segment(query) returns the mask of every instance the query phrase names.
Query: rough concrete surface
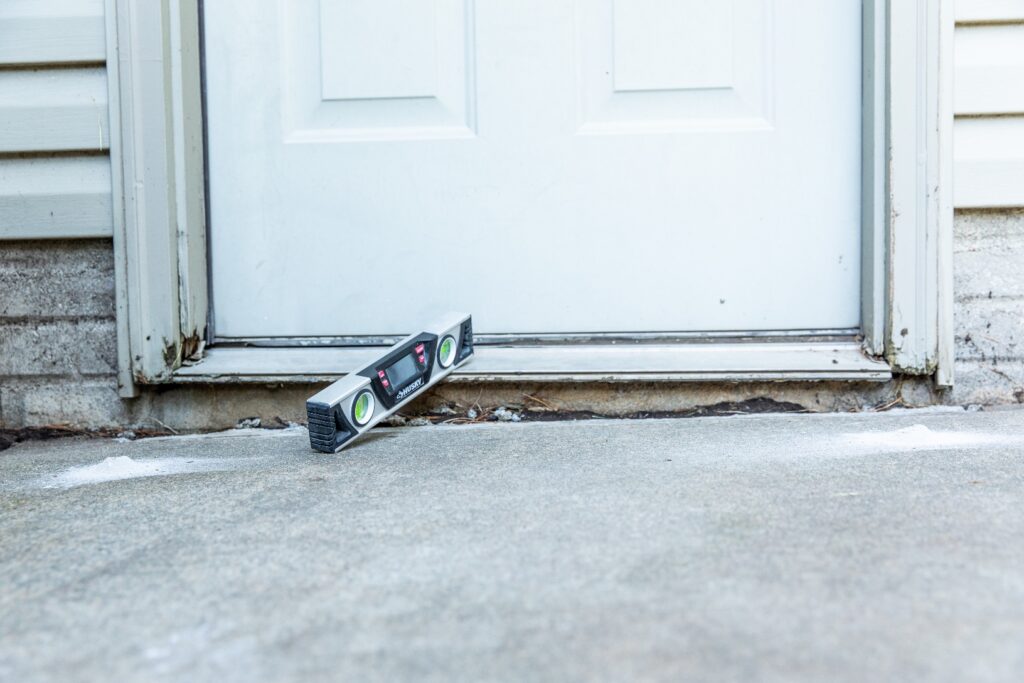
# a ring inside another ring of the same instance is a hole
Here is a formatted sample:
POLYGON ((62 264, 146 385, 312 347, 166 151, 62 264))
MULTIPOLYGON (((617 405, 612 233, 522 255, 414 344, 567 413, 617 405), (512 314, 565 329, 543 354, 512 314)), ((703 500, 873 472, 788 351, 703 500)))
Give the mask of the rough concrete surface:
POLYGON ((131 414, 117 394, 113 248, 109 239, 4 241, 0 247, 0 429, 60 423, 91 427, 130 423, 131 414))
POLYGON ((977 210, 956 212, 954 241, 954 283, 955 365, 956 387, 947 400, 951 402, 987 404, 1024 403, 1024 351, 1021 347, 1024 315, 1024 270, 1020 266, 1024 257, 1024 210, 977 210))
POLYGON ((970 412, 949 409, 856 415, 786 415, 668 420, 596 421, 381 429, 339 455, 311 453, 303 428, 121 442, 77 439, 17 444, 0 455, 0 680, 237 681, 396 680, 1021 681, 1024 673, 1024 411, 970 412))

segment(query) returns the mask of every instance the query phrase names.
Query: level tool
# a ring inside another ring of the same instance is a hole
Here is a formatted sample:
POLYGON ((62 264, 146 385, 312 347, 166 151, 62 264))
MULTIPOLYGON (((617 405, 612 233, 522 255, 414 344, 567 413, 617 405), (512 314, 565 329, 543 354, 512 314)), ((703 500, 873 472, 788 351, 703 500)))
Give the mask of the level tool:
POLYGON ((451 313, 420 332, 413 334, 394 345, 373 363, 340 379, 310 398, 306 403, 310 444, 313 449, 327 453, 337 452, 464 363, 474 354, 471 315, 451 313))

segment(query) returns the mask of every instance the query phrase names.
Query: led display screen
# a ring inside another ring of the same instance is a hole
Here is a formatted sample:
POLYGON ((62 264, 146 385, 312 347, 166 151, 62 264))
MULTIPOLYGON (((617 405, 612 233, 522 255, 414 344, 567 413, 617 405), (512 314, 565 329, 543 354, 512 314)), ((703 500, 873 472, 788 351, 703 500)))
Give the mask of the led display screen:
POLYGON ((388 381, 396 390, 418 374, 419 368, 414 354, 410 353, 394 363, 385 370, 388 381))

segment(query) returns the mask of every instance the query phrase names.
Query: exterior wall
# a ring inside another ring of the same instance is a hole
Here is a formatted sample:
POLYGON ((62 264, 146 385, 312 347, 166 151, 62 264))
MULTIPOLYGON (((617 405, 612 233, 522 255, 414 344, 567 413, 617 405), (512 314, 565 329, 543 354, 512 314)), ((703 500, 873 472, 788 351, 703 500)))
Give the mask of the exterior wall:
POLYGON ((956 116, 954 131, 955 182, 954 201, 958 208, 1018 207, 1024 205, 1024 0, 957 0, 956 7, 954 108, 956 116))
POLYGON ((104 0, 6 0, 0 3, 0 241, 0 253, 0 427, 65 422, 84 424, 108 423, 122 418, 125 412, 109 382, 114 363, 112 212, 104 0))
MULTIPOLYGON (((105 107, 102 0, 10 0, 0 5, 0 228, 0 261, 0 428, 58 424, 92 427, 125 426, 192 430, 229 427, 245 417, 259 416, 267 423, 303 419, 303 400, 316 389, 310 386, 172 387, 146 389, 140 398, 126 401, 117 397, 113 256, 110 238, 110 174, 105 130, 95 106, 105 107), (58 136, 55 132, 61 120, 79 122, 58 136), (27 115, 24 102, 35 103, 27 115)), ((927 380, 909 379, 880 384, 659 385, 655 384, 499 385, 447 384, 418 404, 425 411, 441 406, 543 405, 608 414, 674 411, 764 396, 818 410, 854 410, 893 404, 990 404, 1024 402, 1024 209, 1024 202, 1024 82, 1024 1, 962 0, 958 4, 958 39, 966 35, 957 65, 957 214, 955 222, 956 386, 951 392, 935 394, 927 380)))
POLYGON ((954 255, 956 355, 955 384, 951 399, 956 402, 985 404, 1015 402, 1024 403, 1024 211, 1019 210, 959 211, 955 223, 954 255))
POLYGON ((112 231, 109 115, 107 108, 107 76, 104 64, 106 52, 103 0, 7 0, 0 4, 0 239, 110 237, 112 231))
POLYGON ((108 381, 114 362, 112 211, 107 88, 104 0, 8 0, 0 4, 0 240, 53 240, 0 242, 0 426, 62 422, 93 423, 113 420, 123 412, 108 381))
POLYGON ((1024 0, 956 0, 954 124, 954 202, 958 210, 954 226, 955 331, 956 339, 955 387, 949 400, 962 403, 1024 402, 1024 241, 1024 212, 1011 207, 1024 207, 1024 0))
POLYGON ((114 375, 116 364, 113 275, 113 253, 109 239, 53 241, 24 241, 0 243, 0 427, 57 423, 108 424, 124 418, 124 409, 118 400, 114 375))

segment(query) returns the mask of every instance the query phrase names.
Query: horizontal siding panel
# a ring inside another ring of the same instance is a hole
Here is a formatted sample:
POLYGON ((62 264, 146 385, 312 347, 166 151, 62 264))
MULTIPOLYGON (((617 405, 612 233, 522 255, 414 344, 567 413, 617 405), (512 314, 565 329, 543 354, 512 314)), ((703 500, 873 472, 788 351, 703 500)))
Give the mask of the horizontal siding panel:
POLYGON ((109 145, 107 98, 105 69, 97 67, 74 69, 0 70, 0 152, 71 151, 99 151, 107 149, 109 145))
POLYGON ((0 5, 0 65, 43 64, 96 63, 105 61, 104 0, 1 0, 0 5))
POLYGON ((1024 113, 1024 24, 961 27, 956 31, 955 62, 955 113, 960 114, 993 114, 1024 113))
POLYGON ((980 23, 1018 21, 1024 21, 1024 0, 955 0, 955 18, 958 23, 980 23))
POLYGON ((954 128, 954 204, 959 208, 1007 207, 1024 205, 1024 117, 1001 117, 997 118, 973 118, 957 119, 954 128))
POLYGON ((110 160, 103 156, 90 157, 65 157, 0 160, 0 239, 60 238, 75 237, 104 237, 112 235, 112 206, 110 160))

